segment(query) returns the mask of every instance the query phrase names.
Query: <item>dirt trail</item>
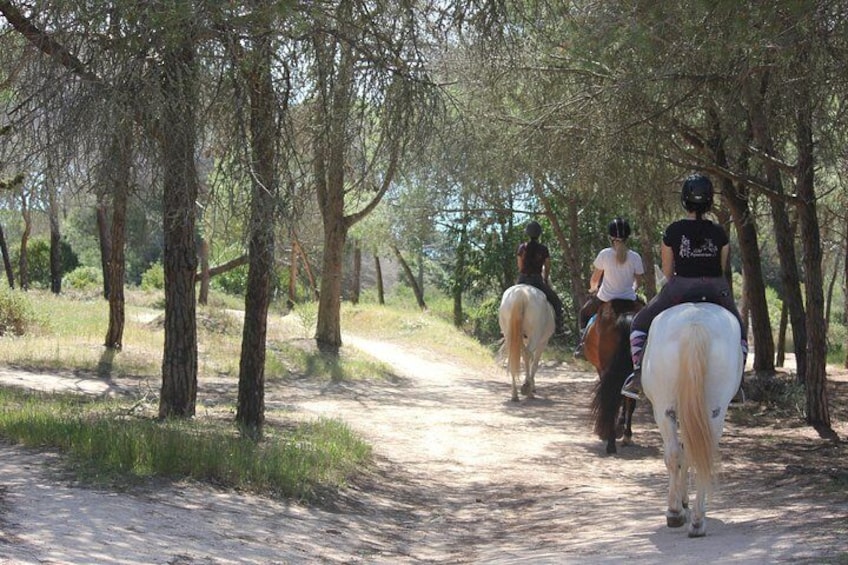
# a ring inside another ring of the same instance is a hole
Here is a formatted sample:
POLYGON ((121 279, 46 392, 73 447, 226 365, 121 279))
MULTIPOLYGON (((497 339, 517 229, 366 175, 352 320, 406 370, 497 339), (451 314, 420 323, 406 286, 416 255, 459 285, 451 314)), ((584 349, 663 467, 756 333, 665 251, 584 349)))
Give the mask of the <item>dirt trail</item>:
MULTIPOLYGON (((327 415, 344 419, 376 445, 378 471, 354 485, 329 511, 184 484, 164 485, 139 493, 100 492, 77 487, 56 474, 53 455, 0 445, 0 563, 99 564, 349 563, 610 563, 626 558, 631 562, 844 563, 848 552, 848 496, 840 472, 847 475, 843 445, 829 446, 804 427, 727 427, 723 444, 725 474, 708 510, 707 538, 689 540, 685 529, 667 529, 664 518, 666 482, 660 439, 646 405, 638 408, 634 430, 637 445, 619 449, 618 456, 606 456, 603 443, 592 436, 587 405, 595 374, 564 366, 543 367, 537 380, 539 398, 512 404, 506 374, 495 367, 484 375, 379 342, 346 336, 345 343, 363 350, 393 366, 398 378, 391 384, 348 383, 267 388, 266 403, 269 420, 282 410, 304 417, 327 415)), ((89 390, 108 386, 101 381, 0 371, 0 381, 26 385, 27 378, 47 389, 70 387, 89 390)), ((234 394, 235 383, 201 381, 199 403, 221 401, 204 394, 234 394)), ((848 436, 848 425, 836 427, 841 438, 848 436)), ((136 383, 109 383, 113 387, 140 386, 136 383)))

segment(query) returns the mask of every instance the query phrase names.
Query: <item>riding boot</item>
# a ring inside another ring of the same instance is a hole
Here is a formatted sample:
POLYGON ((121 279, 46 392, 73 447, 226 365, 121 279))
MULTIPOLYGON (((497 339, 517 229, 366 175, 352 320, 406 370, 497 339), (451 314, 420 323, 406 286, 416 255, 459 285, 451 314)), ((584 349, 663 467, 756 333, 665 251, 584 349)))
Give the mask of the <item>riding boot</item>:
POLYGON ((644 350, 644 346, 647 339, 647 333, 639 330, 632 330, 630 336, 631 356, 634 368, 634 371, 627 378, 621 390, 621 394, 626 397, 636 400, 642 399, 641 372, 641 363, 644 350))
MULTIPOLYGON (((731 404, 744 404, 746 399, 742 381, 740 381, 740 385, 735 395, 731 401, 731 404)), ((746 338, 742 338, 740 343, 742 351, 743 369, 743 381, 744 379, 744 374, 747 360, 748 352, 748 343, 746 338)))
POLYGON ((626 397, 635 400, 641 400, 643 397, 641 383, 641 367, 635 366, 633 372, 627 378, 621 390, 621 394, 626 397))
POLYGON ((580 337, 579 342, 573 354, 574 358, 581 359, 585 360, 584 345, 585 335, 587 331, 587 328, 583 328, 580 333, 580 337))
POLYGON ((563 316, 562 312, 557 312, 555 315, 555 336, 561 337, 565 334, 565 330, 563 316))

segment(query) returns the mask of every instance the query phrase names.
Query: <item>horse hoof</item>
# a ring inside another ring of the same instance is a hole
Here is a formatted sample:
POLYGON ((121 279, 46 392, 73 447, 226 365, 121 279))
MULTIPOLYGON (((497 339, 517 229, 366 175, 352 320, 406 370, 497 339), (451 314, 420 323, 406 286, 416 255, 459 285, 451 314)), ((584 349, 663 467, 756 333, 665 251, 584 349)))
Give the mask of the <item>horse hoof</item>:
POLYGON ((685 512, 675 513, 670 512, 666 514, 667 522, 667 527, 672 528, 678 528, 684 526, 686 523, 686 517, 685 512))
POLYGON ((689 528, 688 537, 693 538, 704 537, 706 533, 705 530, 705 526, 703 522, 699 523, 692 523, 689 528))
POLYGON ((624 436, 621 440, 622 445, 625 446, 633 445, 632 436, 628 435, 624 435, 624 436))
POLYGON ((617 453, 617 449, 614 441, 609 443, 608 443, 606 447, 606 453, 609 454, 615 454, 617 453))
POLYGON ((519 402, 519 397, 516 395, 511 398, 512 403, 513 402, 519 402))
POLYGON ((529 387, 527 383, 524 383, 521 388, 521 393, 525 395, 528 395, 529 389, 529 387))

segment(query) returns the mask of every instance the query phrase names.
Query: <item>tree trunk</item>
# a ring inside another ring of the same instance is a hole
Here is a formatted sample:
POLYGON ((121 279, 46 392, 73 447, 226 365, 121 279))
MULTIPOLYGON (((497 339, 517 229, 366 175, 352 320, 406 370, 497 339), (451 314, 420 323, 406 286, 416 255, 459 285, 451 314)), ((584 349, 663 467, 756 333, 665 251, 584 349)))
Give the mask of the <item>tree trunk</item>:
POLYGON ((353 245, 353 269, 352 276, 351 301, 354 305, 358 304, 360 299, 361 285, 362 252, 359 240, 354 240, 353 245))
POLYGON ((347 234, 347 227, 344 222, 336 219, 342 217, 343 208, 334 203, 328 210, 337 210, 324 215, 324 252, 320 285, 318 315, 316 329, 316 342, 320 351, 336 355, 342 345, 340 323, 340 314, 343 266, 343 251, 347 234))
POLYGON ((272 49, 270 33, 262 33, 255 41, 253 52, 247 55, 251 67, 245 69, 250 99, 250 122, 252 186, 249 254, 250 258, 245 305, 245 315, 240 363, 238 407, 235 420, 255 439, 261 437, 264 423, 264 394, 267 324, 267 317, 271 296, 271 277, 274 265, 275 233, 274 221, 278 189, 275 108, 276 104, 272 80, 272 49))
POLYGON ((375 272, 377 288, 377 292, 378 302, 380 305, 384 305, 385 301, 382 270, 381 265, 379 257, 375 252, 374 258, 375 264, 375 272))
MULTIPOLYGON (((803 382, 806 369, 806 349, 807 341, 804 305, 794 243, 795 232, 786 209, 781 171, 773 161, 766 159, 763 164, 769 192, 771 215, 780 265, 780 275, 783 291, 780 298, 787 304, 792 327, 794 348, 797 362, 798 379, 803 382)), ((767 75, 759 87, 747 89, 748 113, 753 141, 765 155, 778 157, 763 106, 763 94, 766 89, 768 79, 767 75)))
POLYGON ((200 289, 198 299, 199 304, 203 305, 207 305, 209 296, 210 280, 209 247, 209 243, 206 237, 202 237, 200 244, 199 254, 200 262, 200 271, 199 275, 200 285, 200 289))
MULTIPOLYGON (((109 289, 108 299, 109 305, 109 323, 104 343, 105 347, 115 350, 121 350, 123 346, 123 332, 125 325, 125 297, 124 293, 126 262, 125 252, 127 213, 131 184, 131 175, 133 160, 133 123, 125 116, 120 116, 114 127, 109 156, 111 168, 108 172, 107 182, 112 194, 112 215, 111 222, 98 218, 98 226, 110 226, 109 235, 101 234, 101 252, 107 248, 109 253, 106 259, 106 282, 104 287, 109 289)), ((131 111, 125 107, 126 112, 131 111)))
POLYGON ((403 257, 399 248, 394 244, 390 244, 390 246, 398 260, 414 293, 418 305, 421 310, 426 312, 427 308, 424 298, 423 293, 418 283, 414 274, 406 261, 403 257))
POLYGON ((311 291, 314 300, 318 301, 320 295, 317 283, 308 257, 297 239, 293 237, 292 244, 301 260, 306 273, 310 291, 311 291))
POLYGON ((289 279, 288 290, 287 309, 289 310, 293 309, 296 303, 297 294, 298 260, 298 256, 296 244, 292 241, 290 249, 290 256, 289 279))
POLYGON ((453 280, 451 289, 453 298, 453 320, 455 328, 462 328, 464 323, 464 317, 462 297, 466 286, 466 258, 468 250, 468 245, 467 228, 469 219, 467 215, 463 215, 459 229, 459 239, 456 250, 456 255, 453 280))
POLYGON ((28 242, 32 229, 32 219, 28 204, 28 199, 25 186, 21 194, 21 212, 24 224, 22 231, 19 258, 19 266, 20 288, 26 292, 29 288, 28 253, 28 242))
POLYGON ((96 212, 96 219, 98 234, 103 284, 103 297, 108 300, 110 295, 110 261, 112 245, 109 233, 110 229, 108 219, 108 208, 105 202, 101 201, 97 203, 96 212))
POLYGON ((834 262, 833 272, 829 283, 828 284, 828 288, 826 300, 825 321, 825 335, 829 335, 829 328, 831 320, 832 304, 835 286, 840 270, 840 261, 838 255, 834 262))
POLYGON ((10 257, 6 240, 2 225, 0 225, 0 253, 2 253, 2 258, 9 288, 14 289, 14 274, 12 268, 10 257))
POLYGON ((783 367, 785 362, 785 351, 786 335, 788 323, 788 307, 786 301, 781 301, 781 311, 778 335, 778 344, 775 363, 777 367, 783 367))
MULTIPOLYGON (((197 65, 190 33, 183 30, 176 44, 169 46, 163 56, 162 97, 167 103, 162 106, 161 125, 161 157, 163 161, 163 204, 165 299, 164 350, 162 366, 162 386, 159 409, 159 418, 194 416, 196 407, 198 359, 197 342, 195 280, 197 267, 197 256, 195 247, 196 215, 195 204, 198 192, 197 177, 195 168, 196 130, 195 118, 197 65)), ((184 28, 191 27, 186 21, 184 28)))
MULTIPOLYGON (((742 319, 747 322, 750 313, 750 327, 746 328, 753 337, 753 347, 754 353, 753 368, 755 372, 774 373, 774 343, 766 296, 766 287, 762 270, 757 231, 749 205, 749 192, 746 187, 738 185, 728 178, 721 178, 721 193, 729 211, 736 231, 742 263, 743 275, 743 288, 741 293, 743 298, 742 319)), ((713 161, 725 170, 731 167, 724 142, 725 137, 721 129, 721 121, 715 108, 708 108, 707 112, 711 126, 710 138, 708 144, 713 153, 713 161)), ((747 169, 747 161, 738 164, 740 169, 747 169)), ((728 269, 727 276, 732 286, 732 273, 728 269)))
POLYGON ((827 395, 826 378, 827 344, 825 329, 821 242, 816 207, 816 198, 814 180, 814 145, 812 129, 813 119, 812 102, 809 91, 801 85, 800 109, 796 114, 797 128, 798 161, 796 179, 796 191, 799 197, 799 219, 803 254, 807 337, 806 374, 807 422, 824 437, 831 437, 835 435, 831 427, 827 395))
POLYGON ((48 210, 50 234, 50 247, 49 251, 50 259, 50 267, 51 293, 58 295, 61 293, 63 271, 62 266, 61 238, 59 216, 59 209, 57 200, 56 187, 52 179, 47 180, 48 202, 48 210))

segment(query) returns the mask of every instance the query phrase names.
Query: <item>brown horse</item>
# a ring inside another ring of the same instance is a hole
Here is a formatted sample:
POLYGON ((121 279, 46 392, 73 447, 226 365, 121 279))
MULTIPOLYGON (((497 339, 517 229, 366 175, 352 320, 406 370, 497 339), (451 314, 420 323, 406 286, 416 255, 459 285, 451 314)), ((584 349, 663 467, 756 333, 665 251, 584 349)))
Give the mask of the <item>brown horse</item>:
POLYGON ((632 415, 635 409, 635 401, 622 396, 620 392, 626 378, 633 370, 629 341, 630 327, 633 317, 644 305, 642 301, 614 300, 601 305, 586 333, 584 344, 585 358, 596 367, 600 379, 595 386, 591 406, 594 423, 594 430, 598 437, 606 442, 606 450, 608 454, 616 453, 616 439, 623 437, 622 444, 629 445, 632 441, 632 415))

